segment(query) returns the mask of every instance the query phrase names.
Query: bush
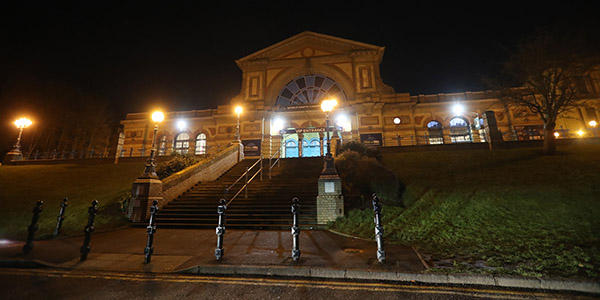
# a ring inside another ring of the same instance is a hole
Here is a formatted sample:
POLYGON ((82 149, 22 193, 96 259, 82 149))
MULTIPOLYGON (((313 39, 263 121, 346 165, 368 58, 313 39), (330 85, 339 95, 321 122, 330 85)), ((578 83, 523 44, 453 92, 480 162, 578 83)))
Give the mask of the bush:
POLYGON ((349 150, 357 153, 361 156, 364 156, 376 159, 380 163, 382 163, 382 156, 380 152, 377 148, 372 147, 368 147, 364 144, 360 142, 354 141, 349 141, 351 142, 346 142, 341 145, 338 150, 338 153, 343 153, 349 150))
POLYGON ((372 194, 375 192, 384 203, 396 205, 402 205, 401 194, 403 190, 403 186, 393 172, 381 164, 374 158, 365 156, 355 151, 347 150, 336 159, 336 168, 342 180, 344 192, 348 201, 351 205, 360 207, 369 204, 372 194))
POLYGON ((191 155, 174 154, 170 160, 163 163, 159 163, 156 171, 159 179, 163 179, 169 177, 169 176, 182 170, 199 162, 199 161, 195 156, 191 155))

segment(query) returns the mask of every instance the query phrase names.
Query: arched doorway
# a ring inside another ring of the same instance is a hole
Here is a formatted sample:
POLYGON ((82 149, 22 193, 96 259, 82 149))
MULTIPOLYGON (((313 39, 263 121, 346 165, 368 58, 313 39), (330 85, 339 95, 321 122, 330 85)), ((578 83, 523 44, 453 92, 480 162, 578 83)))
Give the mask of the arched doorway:
POLYGON ((427 124, 428 134, 428 144, 443 144, 443 129, 441 123, 437 121, 433 120, 427 124))
POLYGON ((290 138, 286 140, 285 141, 284 145, 285 149, 285 157, 288 158, 295 158, 299 156, 299 153, 297 140, 298 139, 290 138))
POLYGON ((472 142, 471 130, 470 129, 469 124, 467 120, 461 117, 456 117, 450 120, 450 133, 451 141, 454 143, 468 142, 472 142))

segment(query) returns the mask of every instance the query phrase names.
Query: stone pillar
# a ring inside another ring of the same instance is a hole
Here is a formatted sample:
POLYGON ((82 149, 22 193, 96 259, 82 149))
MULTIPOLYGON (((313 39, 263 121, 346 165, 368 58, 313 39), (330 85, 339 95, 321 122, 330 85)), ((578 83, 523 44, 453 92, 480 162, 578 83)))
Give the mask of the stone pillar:
POLYGON ((298 157, 303 157, 303 133, 298 133, 298 157))
POLYGON ((334 221, 339 217, 344 217, 344 204, 342 192, 341 180, 337 174, 333 175, 322 174, 319 178, 318 183, 317 210, 317 224, 324 225, 329 222, 334 221))
POLYGON ((502 148, 504 144, 503 145, 503 140, 502 135, 498 128, 494 112, 492 111, 485 111, 483 115, 484 119, 484 123, 488 144, 491 151, 494 148, 502 148))
POLYGON ((127 217, 134 222, 144 222, 149 218, 150 209, 153 200, 157 200, 161 205, 163 201, 162 192, 162 182, 157 178, 145 177, 141 176, 135 180, 133 184, 131 193, 132 197, 128 205, 128 212, 127 217))
POLYGON ((324 150, 324 134, 323 132, 319 132, 320 146, 320 156, 323 157, 326 150, 324 150))

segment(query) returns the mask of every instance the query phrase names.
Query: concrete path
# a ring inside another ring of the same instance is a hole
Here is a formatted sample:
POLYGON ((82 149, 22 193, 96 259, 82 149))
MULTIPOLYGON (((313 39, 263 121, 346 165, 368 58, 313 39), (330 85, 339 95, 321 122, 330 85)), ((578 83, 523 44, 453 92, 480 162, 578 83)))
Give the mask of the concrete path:
POLYGON ((7 243, 0 244, 0 266, 23 267, 45 266, 57 268, 85 270, 164 273, 171 272, 202 274, 225 274, 329 278, 387 280, 447 284, 465 284, 502 287, 573 291, 600 294, 600 284, 596 281, 577 281, 485 275, 436 274, 424 272, 426 268, 415 251, 411 247, 392 245, 385 246, 386 260, 382 265, 376 260, 376 242, 342 236, 325 230, 302 231, 300 236, 301 258, 295 263, 291 257, 292 239, 290 231, 271 231, 227 230, 224 242, 224 257, 217 262, 214 255, 216 240, 215 230, 158 229, 155 238, 152 262, 144 265, 144 249, 146 245, 147 235, 145 228, 127 228, 92 235, 91 250, 86 261, 80 262, 80 248, 83 242, 83 236, 42 241, 36 241, 33 250, 28 255, 22 252, 23 242, 7 243))

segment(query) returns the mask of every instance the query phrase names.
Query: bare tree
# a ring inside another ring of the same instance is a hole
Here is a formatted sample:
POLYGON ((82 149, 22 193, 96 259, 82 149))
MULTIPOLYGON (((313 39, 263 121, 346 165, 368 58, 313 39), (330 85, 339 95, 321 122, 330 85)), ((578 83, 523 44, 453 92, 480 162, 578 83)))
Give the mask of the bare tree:
POLYGON ((537 33, 527 38, 521 43, 504 64, 502 74, 495 82, 496 87, 500 92, 501 100, 510 105, 526 108, 540 117, 544 124, 544 140, 543 149, 545 154, 553 154, 556 150, 554 131, 556 126, 557 117, 561 114, 571 110, 582 104, 590 93, 581 82, 598 64, 598 56, 593 54, 587 54, 582 38, 562 35, 539 31, 537 33))

